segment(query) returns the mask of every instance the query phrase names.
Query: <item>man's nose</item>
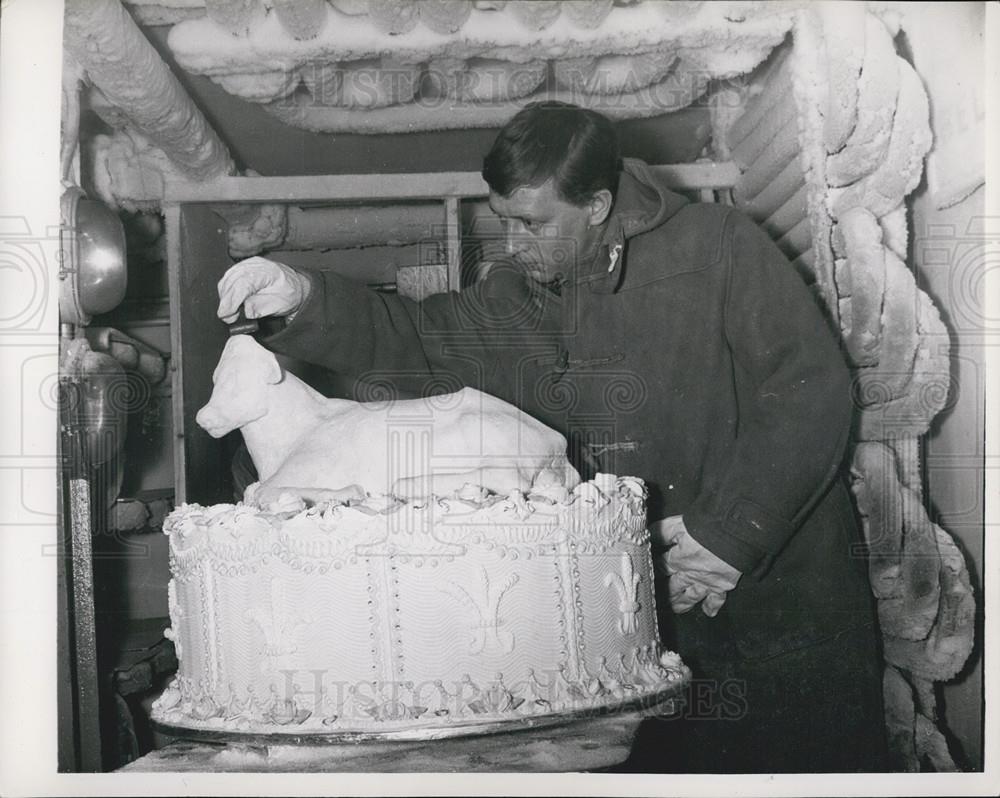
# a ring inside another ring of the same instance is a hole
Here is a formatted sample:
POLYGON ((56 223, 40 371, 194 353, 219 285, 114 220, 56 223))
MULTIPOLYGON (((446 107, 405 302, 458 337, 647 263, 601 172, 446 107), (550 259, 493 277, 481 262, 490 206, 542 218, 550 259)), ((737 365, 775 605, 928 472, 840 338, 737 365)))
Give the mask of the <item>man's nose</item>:
POLYGON ((524 251, 526 247, 526 241, 525 232, 522 224, 515 220, 511 220, 505 226, 505 246, 507 254, 512 255, 524 251))

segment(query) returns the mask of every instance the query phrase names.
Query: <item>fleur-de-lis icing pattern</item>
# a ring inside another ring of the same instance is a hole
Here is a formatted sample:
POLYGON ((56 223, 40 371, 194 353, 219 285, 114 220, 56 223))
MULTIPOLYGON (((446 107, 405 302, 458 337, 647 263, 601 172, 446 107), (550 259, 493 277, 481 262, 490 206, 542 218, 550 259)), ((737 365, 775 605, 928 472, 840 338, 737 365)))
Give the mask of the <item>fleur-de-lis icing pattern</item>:
POLYGON ((638 600, 638 589, 641 579, 640 575, 636 571, 630 555, 626 552, 622 552, 620 561, 621 569, 620 573, 609 573, 605 575, 604 582, 605 587, 614 588, 618 595, 619 601, 619 610, 622 615, 618 622, 619 630, 624 634, 634 634, 638 627, 637 619, 641 605, 638 600))
POLYGON ((515 634, 505 627, 505 620, 500 614, 500 605, 503 598, 507 593, 520 579, 519 574, 511 573, 500 586, 492 584, 487 568, 480 567, 480 579, 473 596, 464 586, 453 581, 447 583, 441 590, 472 611, 475 620, 471 628, 472 635, 469 650, 471 654, 480 654, 486 649, 488 641, 494 643, 505 653, 513 652, 515 645, 515 634))
POLYGON ((337 505, 319 513, 312 507, 295 514, 186 505, 167 520, 171 544, 170 636, 177 644, 179 674, 153 708, 156 719, 183 726, 269 734, 316 734, 426 729, 463 731, 470 724, 491 724, 648 699, 679 688, 690 675, 676 655, 661 651, 653 614, 652 571, 642 495, 607 475, 595 483, 605 500, 549 504, 543 497, 470 498, 451 508, 410 503, 411 514, 424 514, 428 523, 395 525, 393 507, 337 505), (395 532, 376 552, 359 553, 357 547, 377 539, 389 524, 395 532), (521 499, 535 511, 526 519, 518 516, 521 499), (344 599, 331 618, 329 595, 344 599), (243 536, 231 542, 230 527, 243 536))
POLYGON ((246 616, 258 626, 264 636, 262 670, 273 667, 276 660, 297 652, 296 633, 299 628, 311 622, 310 618, 297 614, 288 613, 285 592, 285 584, 283 580, 275 578, 270 580, 267 599, 246 611, 246 616))

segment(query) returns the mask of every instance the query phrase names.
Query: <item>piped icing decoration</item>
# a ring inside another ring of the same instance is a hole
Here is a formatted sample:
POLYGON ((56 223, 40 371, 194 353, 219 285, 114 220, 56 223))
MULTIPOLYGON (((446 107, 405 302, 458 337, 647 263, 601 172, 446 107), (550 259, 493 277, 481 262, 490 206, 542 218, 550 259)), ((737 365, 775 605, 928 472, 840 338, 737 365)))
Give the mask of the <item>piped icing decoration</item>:
POLYGON ((592 481, 593 486, 605 496, 614 496, 617 492, 617 478, 614 474, 601 473, 597 473, 592 481))
POLYGON ((609 500, 593 481, 579 484, 573 491, 573 496, 581 501, 581 502, 591 504, 598 508, 602 507, 607 504, 609 500))
POLYGON ((638 600, 638 593, 641 577, 635 570, 631 557, 627 552, 623 552, 620 559, 621 567, 619 574, 612 572, 605 575, 604 585, 609 588, 613 588, 618 597, 618 606, 621 616, 618 622, 618 626, 621 632, 626 635, 633 635, 637 630, 637 618, 641 605, 638 600))
POLYGON ((648 490, 643 480, 636 477, 626 476, 617 478, 616 484, 618 489, 618 493, 621 498, 645 501, 648 496, 648 490))
POLYGON ((165 523, 171 550, 171 628, 180 661, 179 673, 153 710, 156 718, 175 725, 271 734, 444 728, 549 715, 656 695, 687 675, 678 659, 661 659, 652 595, 651 567, 640 480, 603 475, 560 502, 532 493, 503 496, 472 492, 405 502, 382 496, 312 504, 181 506, 165 523))

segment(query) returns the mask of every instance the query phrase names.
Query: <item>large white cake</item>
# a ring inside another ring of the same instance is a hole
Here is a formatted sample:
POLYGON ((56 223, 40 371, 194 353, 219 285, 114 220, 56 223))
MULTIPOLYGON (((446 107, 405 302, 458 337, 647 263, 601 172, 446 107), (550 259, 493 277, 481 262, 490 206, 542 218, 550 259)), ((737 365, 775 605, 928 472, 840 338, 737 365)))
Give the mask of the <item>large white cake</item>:
POLYGON ((658 638, 642 481, 603 474, 576 487, 565 502, 517 491, 505 498, 491 494, 402 502, 386 498, 346 504, 329 502, 310 507, 293 499, 261 509, 250 504, 182 505, 169 516, 164 527, 170 539, 170 630, 180 664, 177 676, 154 705, 153 719, 172 726, 260 733, 455 733, 502 721, 534 723, 553 717, 656 699, 680 685, 690 673, 675 654, 663 651, 658 638))

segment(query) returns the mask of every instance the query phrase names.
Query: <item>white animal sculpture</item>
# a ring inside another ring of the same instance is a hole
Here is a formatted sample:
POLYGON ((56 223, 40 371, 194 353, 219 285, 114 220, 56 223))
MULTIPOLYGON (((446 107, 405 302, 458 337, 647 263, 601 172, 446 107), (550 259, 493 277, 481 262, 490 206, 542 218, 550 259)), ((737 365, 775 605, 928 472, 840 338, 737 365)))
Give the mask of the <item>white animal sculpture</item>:
POLYGON ((245 334, 229 338, 213 376, 214 388, 209 402, 197 413, 196 422, 215 438, 240 428, 260 477, 260 485, 246 498, 261 506, 275 501, 286 492, 310 502, 389 494, 405 499, 434 495, 448 496, 469 485, 505 495, 516 489, 560 494, 580 483, 579 475, 566 458, 566 438, 505 401, 470 388, 429 398, 367 403, 327 398, 281 368, 274 354, 245 334))

